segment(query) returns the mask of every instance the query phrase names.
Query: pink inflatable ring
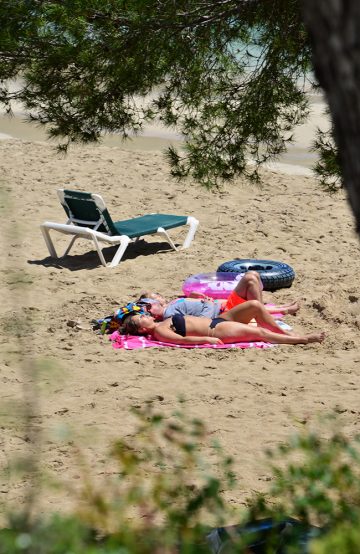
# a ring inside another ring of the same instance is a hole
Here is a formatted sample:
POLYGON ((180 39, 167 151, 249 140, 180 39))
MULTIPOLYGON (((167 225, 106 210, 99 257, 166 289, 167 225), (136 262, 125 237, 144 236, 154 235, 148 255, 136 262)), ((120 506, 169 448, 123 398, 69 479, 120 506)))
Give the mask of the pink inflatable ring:
POLYGON ((211 273, 205 273, 193 275, 186 279, 182 288, 185 295, 189 297, 192 292, 201 293, 215 299, 227 299, 231 292, 236 286, 239 280, 243 277, 244 273, 216 272, 211 273))

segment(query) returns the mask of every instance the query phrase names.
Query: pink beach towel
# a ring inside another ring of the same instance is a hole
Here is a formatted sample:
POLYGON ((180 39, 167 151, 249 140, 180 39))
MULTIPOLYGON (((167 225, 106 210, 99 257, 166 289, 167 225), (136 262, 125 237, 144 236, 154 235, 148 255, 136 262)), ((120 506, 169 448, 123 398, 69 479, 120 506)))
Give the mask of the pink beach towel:
POLYGON ((112 342, 113 347, 116 349, 124 349, 128 350, 149 348, 154 347, 158 348, 161 347, 188 348, 204 348, 221 349, 238 348, 242 349, 249 348, 259 348, 263 349, 276 346, 273 344, 262 342, 242 342, 213 345, 215 344, 185 344, 179 345, 179 344, 157 341, 153 340, 148 337, 143 336, 121 335, 116 331, 109 336, 109 338, 112 342))

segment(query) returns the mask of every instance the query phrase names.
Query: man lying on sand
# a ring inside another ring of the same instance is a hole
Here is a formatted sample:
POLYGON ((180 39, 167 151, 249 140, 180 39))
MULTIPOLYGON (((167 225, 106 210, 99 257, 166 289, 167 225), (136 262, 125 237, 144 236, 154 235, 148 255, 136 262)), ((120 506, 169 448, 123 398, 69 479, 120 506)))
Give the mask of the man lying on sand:
MULTIPOLYGON (((303 335, 293 334, 277 327, 276 322, 266 321, 250 310, 248 316, 252 315, 256 320, 259 326, 255 327, 251 324, 246 324, 233 321, 232 310, 222 313, 222 317, 217 317, 212 319, 204 317, 185 316, 178 314, 161 322, 156 322, 152 316, 144 313, 137 315, 128 315, 123 323, 123 332, 132 335, 151 335, 154 340, 179 344, 218 344, 240 342, 262 341, 281 344, 306 344, 323 341, 325 336, 324 332, 320 332, 303 335)), ((273 317, 264 310, 262 317, 266 312, 268 319, 273 317)), ((233 309, 242 308, 239 306, 233 309)))
MULTIPOLYGON (((200 293, 193 294, 191 298, 179 298, 167 303, 164 297, 157 293, 147 292, 143 293, 137 302, 142 303, 149 302, 148 311, 158 322, 178 314, 214 318, 228 311, 237 306, 248 304, 249 301, 253 302, 255 307, 259 304, 269 313, 294 314, 298 311, 299 307, 298 302, 279 306, 264 306, 262 294, 262 284, 260 276, 256 271, 249 271, 244 276, 237 284, 235 288, 227 299, 216 300, 206 297, 200 293)), ((237 314, 239 318, 235 320, 242 323, 248 323, 241 318, 242 310, 238 310, 237 314)), ((246 309, 244 312, 246 317, 246 309)))

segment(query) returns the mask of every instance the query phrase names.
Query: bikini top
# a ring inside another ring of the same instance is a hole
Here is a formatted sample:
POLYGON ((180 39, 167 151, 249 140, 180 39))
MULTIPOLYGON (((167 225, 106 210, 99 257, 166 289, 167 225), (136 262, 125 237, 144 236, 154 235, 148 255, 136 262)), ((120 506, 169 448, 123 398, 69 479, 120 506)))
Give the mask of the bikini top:
POLYGON ((186 336, 186 327, 184 315, 180 314, 176 314, 172 316, 172 325, 169 327, 176 333, 184 337, 186 336))

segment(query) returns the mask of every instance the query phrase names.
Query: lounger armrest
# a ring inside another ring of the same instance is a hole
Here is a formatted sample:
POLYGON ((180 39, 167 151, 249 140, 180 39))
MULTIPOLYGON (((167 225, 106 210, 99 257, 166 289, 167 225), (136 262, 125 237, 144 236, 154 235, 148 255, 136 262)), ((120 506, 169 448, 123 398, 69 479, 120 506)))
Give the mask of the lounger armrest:
POLYGON ((189 230, 185 239, 183 243, 182 249, 184 249, 188 248, 191 244, 192 240, 193 240, 199 224, 199 222, 195 217, 191 216, 190 215, 187 219, 187 223, 189 226, 189 230))
POLYGON ((123 235, 111 236, 106 234, 92 229, 88 227, 81 227, 76 225, 68 224, 61 224, 53 222, 45 221, 40 227, 44 229, 54 230, 65 234, 81 236, 85 238, 92 238, 96 236, 97 240, 104 241, 110 243, 117 243, 121 242, 121 239, 127 235, 123 235))

